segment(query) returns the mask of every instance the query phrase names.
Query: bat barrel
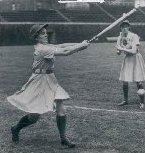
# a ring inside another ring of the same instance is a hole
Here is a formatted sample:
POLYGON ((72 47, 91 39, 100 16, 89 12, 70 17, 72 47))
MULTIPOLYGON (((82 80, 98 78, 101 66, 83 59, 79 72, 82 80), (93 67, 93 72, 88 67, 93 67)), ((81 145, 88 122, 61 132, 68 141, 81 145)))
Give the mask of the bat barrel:
POLYGON ((135 12, 136 12, 137 9, 135 8, 133 9, 127 13, 123 14, 123 16, 118 19, 107 27, 102 31, 89 40, 88 42, 92 42, 94 40, 98 38, 105 33, 110 30, 124 20, 129 16, 133 14, 135 12))

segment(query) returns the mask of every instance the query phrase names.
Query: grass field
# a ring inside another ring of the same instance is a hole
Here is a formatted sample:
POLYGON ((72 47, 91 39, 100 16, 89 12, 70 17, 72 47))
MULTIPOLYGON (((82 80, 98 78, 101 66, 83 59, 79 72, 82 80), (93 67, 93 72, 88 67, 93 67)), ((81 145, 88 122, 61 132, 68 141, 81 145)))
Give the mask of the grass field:
MULTIPOLYGON (((38 123, 21 131, 20 144, 15 145, 11 142, 10 127, 17 122, 18 119, 25 114, 25 113, 10 105, 6 100, 6 96, 10 95, 21 88, 21 87, 28 79, 31 74, 31 67, 33 50, 32 46, 18 46, 0 47, 0 96, 1 100, 0 105, 0 153, 145 153, 145 129, 144 131, 145 123, 145 111, 139 109, 139 98, 136 93, 137 89, 136 84, 130 84, 130 88, 129 95, 130 97, 128 106, 120 107, 116 105, 123 100, 122 90, 122 83, 118 81, 119 73, 124 55, 117 56, 115 52, 115 43, 99 43, 97 44, 93 44, 86 50, 80 53, 77 53, 68 57, 56 57, 56 75, 60 84, 66 89, 72 98, 72 99, 66 102, 65 103, 68 115, 67 135, 78 145, 75 149, 69 149, 62 147, 59 143, 59 136, 56 128, 55 117, 54 113, 43 114, 40 120, 38 123)), ((145 43, 142 41, 141 52, 145 60, 145 43)))

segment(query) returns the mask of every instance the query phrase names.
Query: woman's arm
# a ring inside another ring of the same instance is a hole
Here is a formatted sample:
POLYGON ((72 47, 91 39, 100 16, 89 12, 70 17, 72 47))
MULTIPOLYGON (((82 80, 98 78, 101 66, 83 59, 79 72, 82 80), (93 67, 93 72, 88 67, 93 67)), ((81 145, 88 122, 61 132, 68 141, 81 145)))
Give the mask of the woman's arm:
POLYGON ((87 48, 89 44, 87 41, 83 41, 82 43, 77 43, 77 44, 72 46, 68 46, 63 48, 58 47, 54 54, 56 56, 67 56, 75 53, 79 51, 81 51, 87 48))
POLYGON ((132 54, 132 55, 136 54, 138 49, 139 49, 139 45, 133 45, 131 49, 122 48, 121 46, 117 48, 119 51, 123 51, 128 54, 132 54))
POLYGON ((117 48, 119 48, 121 47, 120 44, 120 38, 121 40, 120 35, 117 40, 117 45, 116 46, 118 56, 119 55, 123 52, 117 48))
POLYGON ((63 44, 58 44, 57 47, 63 48, 69 46, 77 45, 79 43, 65 43, 63 44))

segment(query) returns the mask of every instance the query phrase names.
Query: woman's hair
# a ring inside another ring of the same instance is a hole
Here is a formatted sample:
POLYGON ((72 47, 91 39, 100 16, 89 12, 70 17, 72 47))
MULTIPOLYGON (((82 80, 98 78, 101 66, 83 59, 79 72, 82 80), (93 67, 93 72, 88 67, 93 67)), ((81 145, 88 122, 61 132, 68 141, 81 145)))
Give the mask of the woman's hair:
POLYGON ((42 30, 44 30, 42 29, 46 27, 44 27, 36 33, 33 38, 36 43, 37 43, 37 38, 42 30))
POLYGON ((126 23, 120 26, 120 32, 121 30, 124 26, 124 25, 128 25, 128 29, 130 30, 131 28, 129 24, 126 23))

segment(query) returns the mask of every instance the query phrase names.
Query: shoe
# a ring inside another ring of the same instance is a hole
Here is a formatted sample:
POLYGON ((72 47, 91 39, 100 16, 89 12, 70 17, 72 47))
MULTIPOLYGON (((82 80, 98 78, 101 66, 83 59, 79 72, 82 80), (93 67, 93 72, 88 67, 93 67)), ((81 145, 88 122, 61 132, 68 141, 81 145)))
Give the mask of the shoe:
POLYGON ((66 139, 62 139, 64 140, 61 140, 61 145, 66 146, 69 148, 74 148, 76 145, 75 144, 70 142, 70 141, 66 139))
POLYGON ((117 105, 120 106, 128 105, 128 102, 126 101, 124 101, 120 103, 117 105))
POLYGON ((14 143, 18 143, 19 141, 19 132, 17 131, 15 126, 14 125, 11 129, 12 136, 12 140, 14 143))
POLYGON ((145 105, 142 103, 140 103, 140 109, 144 109, 145 107, 145 105))

